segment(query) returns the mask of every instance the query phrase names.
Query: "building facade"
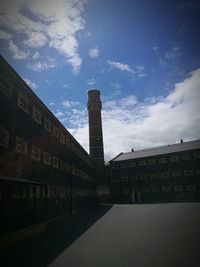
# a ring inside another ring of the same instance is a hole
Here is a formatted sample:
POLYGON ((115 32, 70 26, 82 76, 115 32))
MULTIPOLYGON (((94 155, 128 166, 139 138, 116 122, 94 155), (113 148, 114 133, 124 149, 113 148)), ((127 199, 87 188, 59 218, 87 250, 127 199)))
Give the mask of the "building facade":
POLYGON ((88 206, 94 205, 96 201, 96 171, 94 162, 88 154, 83 148, 49 110, 20 77, 2 57, 0 57, 0 210, 0 225, 4 232, 12 230, 12 226, 18 228, 66 213, 75 211, 88 206))
POLYGON ((120 154, 110 161, 111 186, 112 198, 113 202, 122 203, 159 202, 182 201, 195 201, 200 200, 200 140, 183 142, 176 144, 160 147, 137 151, 133 151, 120 154))

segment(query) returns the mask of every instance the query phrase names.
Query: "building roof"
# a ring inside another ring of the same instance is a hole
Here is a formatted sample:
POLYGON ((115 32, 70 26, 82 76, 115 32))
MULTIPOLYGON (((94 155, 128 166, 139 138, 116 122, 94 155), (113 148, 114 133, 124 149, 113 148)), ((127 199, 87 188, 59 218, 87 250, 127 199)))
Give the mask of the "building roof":
POLYGON ((121 153, 113 159, 111 161, 115 162, 118 161, 130 160, 132 159, 143 158, 147 157, 156 156, 173 153, 175 153, 192 150, 196 149, 200 149, 200 139, 197 140, 179 143, 168 145, 157 147, 150 148, 141 150, 124 153, 121 153))

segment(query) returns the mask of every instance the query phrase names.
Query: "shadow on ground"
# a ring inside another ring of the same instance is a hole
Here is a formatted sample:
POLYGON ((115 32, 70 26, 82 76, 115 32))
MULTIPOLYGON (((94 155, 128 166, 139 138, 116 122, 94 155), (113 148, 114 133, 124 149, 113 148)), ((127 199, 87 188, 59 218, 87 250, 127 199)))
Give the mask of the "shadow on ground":
POLYGON ((99 206, 92 209, 75 214, 71 216, 66 216, 53 222, 49 223, 45 232, 36 235, 28 239, 19 242, 13 245, 6 248, 2 249, 1 254, 1 258, 0 265, 3 267, 17 266, 24 267, 22 266, 31 267, 43 267, 47 266, 65 250, 69 246, 87 230, 97 221, 109 211, 112 205, 106 205, 104 206, 99 206))

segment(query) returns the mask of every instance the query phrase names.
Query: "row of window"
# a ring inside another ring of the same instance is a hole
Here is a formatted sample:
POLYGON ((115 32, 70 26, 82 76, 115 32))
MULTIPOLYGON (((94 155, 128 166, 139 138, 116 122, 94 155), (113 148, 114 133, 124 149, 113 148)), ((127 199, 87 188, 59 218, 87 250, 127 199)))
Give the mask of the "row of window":
MULTIPOLYGON (((82 178, 83 179, 93 181, 94 179, 88 174, 77 168, 73 166, 72 165, 70 169, 70 165, 69 163, 65 163, 63 160, 59 160, 59 158, 55 156, 52 156, 49 152, 45 151, 41 154, 41 149, 37 146, 32 145, 31 150, 31 158, 36 161, 40 162, 41 160, 45 164, 49 166, 51 166, 51 165, 55 168, 61 168, 59 169, 64 170, 67 172, 82 178)), ((28 143, 22 138, 18 137, 16 137, 16 151, 19 153, 23 155, 27 154, 28 143)), ((0 128, 0 145, 8 146, 9 144, 9 132, 1 127, 0 128)))
POLYGON ((152 159, 134 161, 128 162, 112 163, 112 169, 125 168, 130 168, 138 166, 139 167, 150 165, 162 164, 170 162, 176 162, 180 160, 186 161, 187 160, 191 160, 192 158, 196 159, 200 159, 200 152, 198 151, 196 152, 191 153, 193 154, 186 153, 182 155, 173 155, 167 158, 168 157, 162 157, 157 159, 155 158, 150 158, 152 159))
MULTIPOLYGON (((44 127, 48 132, 53 134, 53 136, 59 140, 61 144, 66 145, 67 148, 70 148, 70 142, 71 144, 71 149, 83 160, 89 165, 92 165, 91 162, 87 156, 78 148, 79 147, 72 142, 71 142, 70 138, 57 127, 52 125, 52 123, 50 119, 44 118, 44 127)), ((18 99, 17 103, 20 108, 27 114, 31 113, 30 112, 30 100, 28 96, 21 92, 19 92, 18 95, 18 99)), ((8 82, 0 77, 0 89, 6 96, 11 97, 12 93, 12 89, 8 82)), ((42 113, 39 108, 38 108, 34 106, 32 112, 32 117, 38 124, 42 125, 42 113)))
MULTIPOLYGON (((94 178, 90 175, 80 169, 75 167, 76 166, 71 165, 60 159, 56 156, 52 156, 49 152, 45 151, 42 153, 40 148, 38 146, 32 145, 31 148, 31 158, 36 161, 41 162, 49 166, 51 166, 58 169, 59 168, 62 170, 77 176, 85 180, 92 181, 94 181, 94 178)), ((22 155, 26 155, 27 154, 28 144, 23 138, 17 137, 16 138, 16 151, 22 155)), ((0 128, 0 133, 2 133, 7 133, 3 135, 1 134, 0 137, 0 145, 3 141, 4 144, 8 145, 9 139, 8 141, 9 135, 9 134, 6 130, 1 131, 2 128, 0 128)))
MULTIPOLYGON (((30 200, 36 198, 34 199, 47 198, 69 198, 70 196, 70 187, 58 186, 54 185, 50 186, 51 185, 46 186, 32 185, 28 185, 30 186, 23 187, 22 190, 11 191, 9 192, 4 192, 0 191, 0 198, 3 197, 3 193, 4 194, 4 198, 11 198, 16 200, 19 199, 28 199, 30 200)), ((73 188, 72 191, 72 197, 83 197, 94 196, 95 194, 95 190, 82 188, 73 188)))
MULTIPOLYGON (((195 192, 197 190, 196 185, 192 184, 188 185, 187 184, 184 188, 182 185, 170 186, 164 186, 160 187, 156 186, 152 187, 145 187, 141 188, 141 192, 143 193, 147 193, 154 192, 152 193, 165 192, 185 192, 183 191, 190 192, 195 192)), ((121 192, 126 194, 130 194, 130 190, 126 189, 122 189, 121 192)), ((116 195, 118 195, 120 194, 120 190, 118 189, 116 189, 112 192, 116 195)))
MULTIPOLYGON (((182 170, 184 171, 179 170, 175 170, 166 172, 158 173, 150 173, 152 174, 147 173, 139 175, 127 176, 123 176, 121 177, 121 181, 124 182, 141 180, 146 180, 150 179, 155 180, 161 178, 179 177, 183 175, 184 176, 191 176, 197 174, 195 175, 200 175, 200 169, 195 170, 191 169, 186 169, 188 170, 182 170)), ((114 183, 116 183, 120 182, 120 178, 118 177, 114 177, 113 180, 114 183)))

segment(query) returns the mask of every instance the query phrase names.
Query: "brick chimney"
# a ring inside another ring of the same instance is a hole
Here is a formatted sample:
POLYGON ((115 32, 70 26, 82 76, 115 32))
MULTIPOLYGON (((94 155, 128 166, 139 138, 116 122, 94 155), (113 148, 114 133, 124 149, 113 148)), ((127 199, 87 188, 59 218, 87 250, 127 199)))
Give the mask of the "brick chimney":
POLYGON ((88 91, 87 96, 88 94, 88 101, 87 106, 89 118, 89 147, 91 159, 92 158, 95 162, 99 173, 98 178, 100 184, 103 178, 104 168, 104 151, 103 142, 102 123, 101 114, 102 104, 100 98, 100 91, 95 89, 93 89, 88 91))

